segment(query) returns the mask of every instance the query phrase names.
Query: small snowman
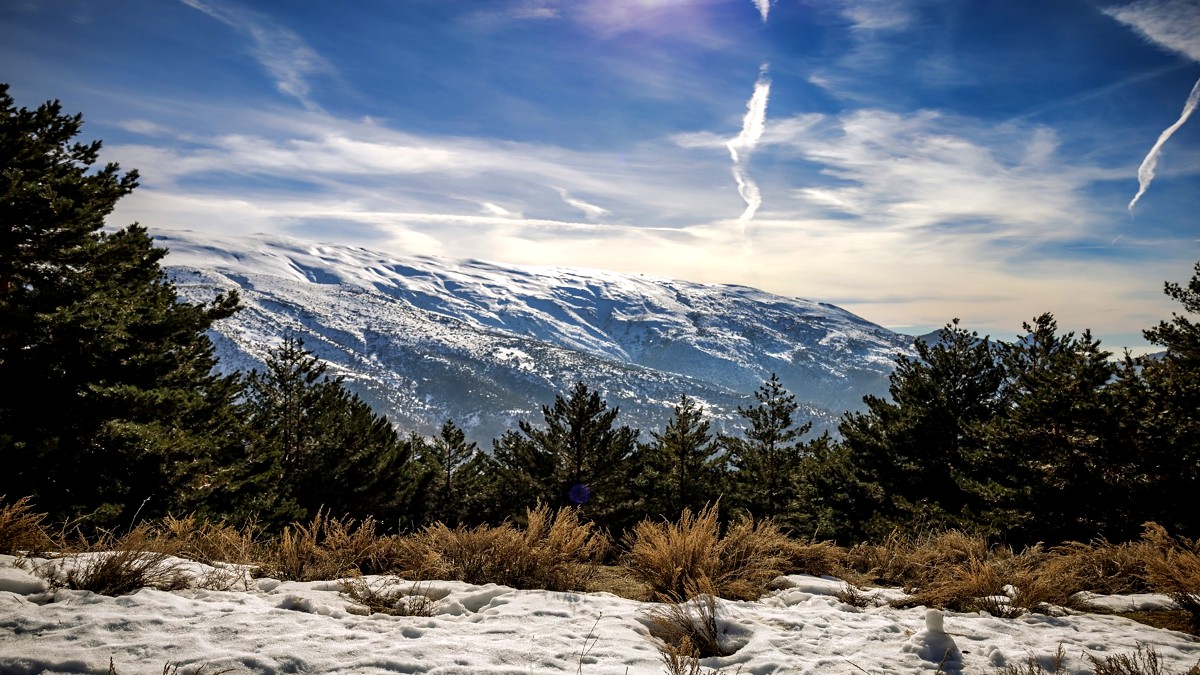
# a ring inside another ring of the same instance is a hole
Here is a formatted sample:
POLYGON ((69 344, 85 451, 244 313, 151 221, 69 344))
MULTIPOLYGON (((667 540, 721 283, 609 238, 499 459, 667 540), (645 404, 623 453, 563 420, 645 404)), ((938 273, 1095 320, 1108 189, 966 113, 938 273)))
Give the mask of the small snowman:
POLYGON ((916 654, 920 659, 939 665, 944 672, 961 672, 963 666, 962 655, 953 639, 944 629, 944 615, 939 609, 929 609, 926 613, 926 629, 912 636, 902 648, 903 652, 916 654))

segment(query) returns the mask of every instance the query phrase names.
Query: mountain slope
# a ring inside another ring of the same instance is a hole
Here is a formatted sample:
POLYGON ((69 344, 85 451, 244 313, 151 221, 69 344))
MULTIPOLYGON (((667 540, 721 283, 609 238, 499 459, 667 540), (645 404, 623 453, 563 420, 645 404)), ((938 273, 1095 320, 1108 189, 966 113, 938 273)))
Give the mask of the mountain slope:
POLYGON ((581 379, 622 409, 623 422, 647 430, 661 427, 681 392, 697 398, 711 410, 718 428, 736 418, 736 407, 753 401, 749 395, 774 371, 821 427, 833 422, 843 409, 859 407, 863 394, 884 392, 895 354, 907 351, 912 338, 889 331, 831 305, 772 295, 747 287, 703 284, 594 270, 505 265, 429 257, 388 255, 357 248, 268 236, 224 237, 175 231, 157 233, 156 242, 172 251, 164 263, 185 299, 202 300, 222 290, 239 289, 247 309, 222 324, 214 337, 225 368, 257 368, 268 349, 285 332, 299 337, 355 390, 404 428, 428 434, 446 418, 454 418, 482 442, 496 436, 519 418, 537 418, 538 409, 581 379))

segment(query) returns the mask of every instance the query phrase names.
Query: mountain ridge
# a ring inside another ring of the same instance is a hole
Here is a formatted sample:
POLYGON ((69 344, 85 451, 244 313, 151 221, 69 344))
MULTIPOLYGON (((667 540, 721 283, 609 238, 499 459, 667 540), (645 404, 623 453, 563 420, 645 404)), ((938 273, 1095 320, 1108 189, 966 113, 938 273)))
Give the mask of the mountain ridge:
POLYGON ((801 421, 811 416, 819 428, 830 428, 844 409, 857 408, 864 394, 883 394, 896 353, 910 353, 911 337, 889 331, 834 305, 770 294, 747 286, 697 283, 654 276, 578 268, 516 265, 418 255, 400 255, 271 235, 221 236, 184 231, 154 231, 156 242, 170 251, 163 264, 185 300, 197 301, 237 288, 246 308, 217 327, 213 337, 224 368, 246 370, 260 367, 268 347, 286 333, 300 338, 359 394, 403 428, 429 434, 447 418, 454 418, 479 442, 495 437, 522 417, 540 421, 540 407, 581 379, 622 409, 621 423, 646 429, 661 428, 678 396, 685 393, 705 405, 718 429, 731 429, 739 405, 753 404, 752 392, 774 371, 802 404, 801 421))

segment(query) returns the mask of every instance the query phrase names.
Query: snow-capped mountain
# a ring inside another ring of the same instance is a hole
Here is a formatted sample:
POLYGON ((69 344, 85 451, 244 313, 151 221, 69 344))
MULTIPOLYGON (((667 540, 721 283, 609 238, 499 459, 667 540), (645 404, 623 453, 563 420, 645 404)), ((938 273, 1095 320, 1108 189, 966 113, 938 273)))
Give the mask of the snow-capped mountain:
POLYGON ((895 354, 908 351, 912 338, 887 330, 832 305, 773 295, 747 287, 693 283, 649 276, 567 268, 502 265, 479 261, 384 254, 360 248, 261 235, 234 237, 174 231, 157 233, 156 242, 171 251, 164 264, 186 300, 206 300, 219 291, 239 289, 246 309, 218 325, 213 336, 224 369, 259 368, 267 350, 287 334, 298 337, 353 389, 404 429, 429 434, 451 417, 484 444, 524 417, 540 423, 540 408, 579 380, 600 391, 610 405, 621 407, 621 422, 647 431, 661 428, 681 393, 699 400, 712 415, 716 428, 733 429, 737 406, 752 403, 752 392, 774 371, 820 428, 828 427, 843 410, 860 407, 863 394, 884 392, 895 354))

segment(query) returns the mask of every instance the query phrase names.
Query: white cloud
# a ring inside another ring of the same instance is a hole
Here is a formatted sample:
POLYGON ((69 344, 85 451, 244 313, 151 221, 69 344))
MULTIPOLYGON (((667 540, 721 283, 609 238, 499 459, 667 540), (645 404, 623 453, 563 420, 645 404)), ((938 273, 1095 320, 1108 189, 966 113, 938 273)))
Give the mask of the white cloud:
MULTIPOLYGON (((1110 16, 1132 27, 1148 41, 1184 56, 1196 62, 1200 62, 1200 3, 1195 0, 1139 0, 1129 4, 1104 10, 1110 16)), ((1164 130, 1143 160, 1138 170, 1139 188, 1127 207, 1131 213, 1154 179, 1158 160, 1164 145, 1177 130, 1186 122, 1200 102, 1200 80, 1198 80, 1187 99, 1180 116, 1176 122, 1164 130)))
POLYGON ((852 25, 855 30, 866 31, 900 30, 906 28, 912 23, 913 17, 908 3, 897 0, 842 0, 842 14, 852 25))
POLYGON ((1094 171, 1065 166, 1056 160, 1057 141, 1053 132, 1043 127, 1000 126, 994 128, 928 111, 905 115, 876 110, 861 110, 817 123, 810 115, 795 123, 792 135, 767 133, 766 141, 791 147, 805 159, 819 166, 821 174, 835 180, 797 188, 795 195, 800 200, 836 213, 858 216, 881 227, 918 229, 942 226, 984 229, 1002 237, 1070 237, 1078 234, 1089 218, 1078 191, 1101 176, 1094 171))
POLYGON ((588 220, 598 220, 612 213, 609 210, 574 197, 565 189, 556 187, 555 189, 565 203, 577 209, 583 213, 588 220))
POLYGON ((508 218, 521 217, 521 214, 516 212, 511 211, 500 205, 490 202, 482 202, 480 205, 482 211, 488 215, 497 216, 508 218))
POLYGON ((295 98, 308 108, 316 108, 309 95, 311 90, 309 77, 333 72, 333 67, 294 32, 276 24, 259 14, 230 3, 219 2, 212 0, 179 0, 185 4, 198 10, 219 21, 247 34, 253 41, 255 58, 275 81, 276 87, 280 92, 295 98))
POLYGON ((771 0, 752 0, 756 8, 759 12, 764 23, 767 22, 771 4, 772 4, 771 0))
POLYGON ((1130 4, 1104 9, 1105 13, 1132 27, 1146 39, 1165 48, 1179 53, 1196 62, 1200 62, 1200 3, 1195 0, 1139 0, 1130 4))

